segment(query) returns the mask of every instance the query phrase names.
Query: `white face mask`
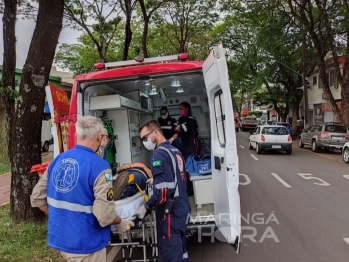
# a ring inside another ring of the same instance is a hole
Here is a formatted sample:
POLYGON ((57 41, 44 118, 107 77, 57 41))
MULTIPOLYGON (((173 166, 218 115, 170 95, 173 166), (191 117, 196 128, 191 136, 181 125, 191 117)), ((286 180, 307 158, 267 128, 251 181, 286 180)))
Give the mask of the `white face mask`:
POLYGON ((152 142, 149 136, 147 139, 147 141, 143 141, 143 144, 145 148, 151 151, 153 151, 155 149, 156 145, 156 143, 152 142))
POLYGON ((166 115, 161 115, 161 117, 163 120, 167 119, 168 115, 168 113, 164 114, 166 115))

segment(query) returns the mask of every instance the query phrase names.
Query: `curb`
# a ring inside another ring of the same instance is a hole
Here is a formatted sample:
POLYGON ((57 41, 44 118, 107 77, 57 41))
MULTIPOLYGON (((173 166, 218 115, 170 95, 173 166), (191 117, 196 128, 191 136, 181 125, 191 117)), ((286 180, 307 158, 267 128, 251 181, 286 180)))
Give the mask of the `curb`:
POLYGON ((7 203, 0 204, 0 207, 4 206, 9 204, 11 202, 7 202, 7 203))

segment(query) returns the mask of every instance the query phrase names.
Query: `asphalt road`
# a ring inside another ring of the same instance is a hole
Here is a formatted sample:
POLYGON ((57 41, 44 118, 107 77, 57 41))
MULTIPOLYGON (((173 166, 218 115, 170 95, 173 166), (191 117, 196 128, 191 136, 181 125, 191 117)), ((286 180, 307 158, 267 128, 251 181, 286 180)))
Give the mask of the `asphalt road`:
POLYGON ((256 154, 255 150, 248 150, 248 132, 238 132, 237 141, 240 169, 240 190, 243 233, 242 244, 240 254, 236 254, 229 245, 218 241, 212 244, 207 236, 203 243, 198 243, 197 239, 189 239, 188 248, 191 261, 226 261, 249 262, 254 261, 285 262, 290 261, 310 262, 333 261, 340 262, 349 261, 349 166, 341 162, 341 154, 333 152, 314 154, 310 148, 301 149, 294 143, 293 154, 288 156, 283 152, 256 154))
POLYGON ((293 154, 289 156, 282 152, 256 154, 255 150, 248 150, 248 132, 238 132, 237 138, 240 172, 240 187, 242 223, 242 231, 243 235, 240 254, 236 254, 232 247, 225 243, 216 240, 212 243, 210 237, 203 237, 202 242, 198 243, 198 237, 194 235, 188 241, 187 248, 191 262, 223 262, 227 261, 246 262, 297 262, 320 262, 325 261, 348 262, 349 260, 349 165, 343 164, 340 153, 330 152, 313 153, 310 148, 299 149, 296 142, 294 143, 293 154))

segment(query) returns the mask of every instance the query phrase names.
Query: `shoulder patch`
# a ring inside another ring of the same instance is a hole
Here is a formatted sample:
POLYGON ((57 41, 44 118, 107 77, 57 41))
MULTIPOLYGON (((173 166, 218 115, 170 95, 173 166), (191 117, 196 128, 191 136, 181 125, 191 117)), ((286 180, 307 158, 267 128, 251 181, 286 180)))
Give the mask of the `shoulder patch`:
POLYGON ((152 167, 158 167, 162 166, 162 161, 160 160, 154 160, 152 163, 152 167))
POLYGON ((112 188, 110 188, 107 193, 107 199, 108 201, 112 201, 114 196, 114 192, 112 188))
POLYGON ((107 183, 108 182, 112 181, 112 174, 110 173, 105 173, 105 178, 107 183))

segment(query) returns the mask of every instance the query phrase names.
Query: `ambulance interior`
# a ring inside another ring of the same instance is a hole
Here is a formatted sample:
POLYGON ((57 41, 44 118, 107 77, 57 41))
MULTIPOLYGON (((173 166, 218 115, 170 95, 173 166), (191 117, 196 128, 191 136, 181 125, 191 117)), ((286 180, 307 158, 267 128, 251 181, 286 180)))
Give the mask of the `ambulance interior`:
MULTIPOLYGON (((176 119, 179 119, 178 107, 180 103, 186 101, 190 103, 193 114, 197 120, 199 134, 209 146, 210 144, 210 125, 209 108, 207 100, 206 89, 203 76, 201 70, 183 74, 170 74, 152 75, 148 77, 143 77, 111 78, 80 83, 80 93, 78 93, 78 112, 82 115, 93 115, 110 119, 114 129, 116 153, 116 161, 117 165, 133 162, 143 162, 150 167, 150 152, 144 148, 139 138, 138 128, 145 121, 151 119, 157 119, 160 115, 160 108, 164 106, 168 106, 169 114, 176 119)), ((212 222, 214 212, 213 208, 212 175, 198 177, 192 178, 194 189, 194 196, 190 197, 192 208, 192 222, 195 222, 195 216, 202 222, 203 216, 206 222, 212 222)))

